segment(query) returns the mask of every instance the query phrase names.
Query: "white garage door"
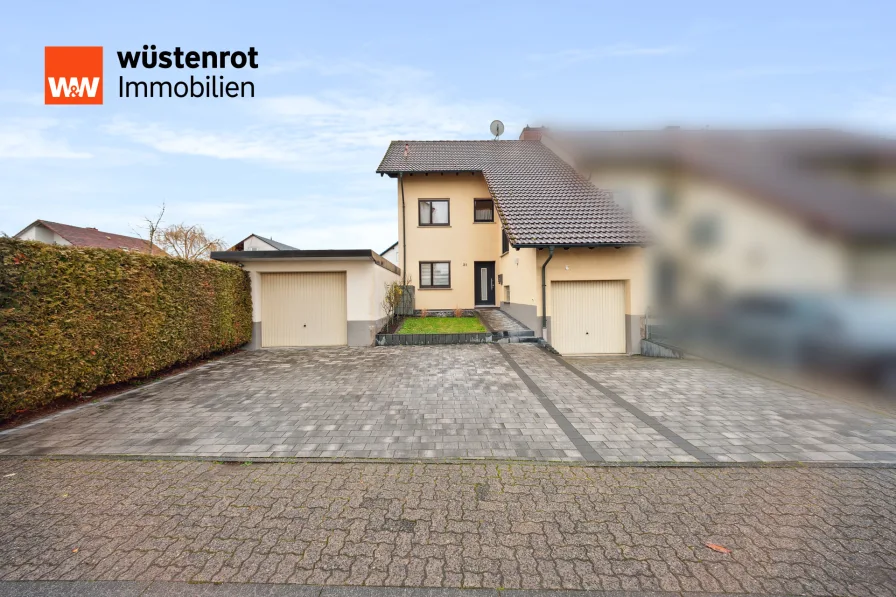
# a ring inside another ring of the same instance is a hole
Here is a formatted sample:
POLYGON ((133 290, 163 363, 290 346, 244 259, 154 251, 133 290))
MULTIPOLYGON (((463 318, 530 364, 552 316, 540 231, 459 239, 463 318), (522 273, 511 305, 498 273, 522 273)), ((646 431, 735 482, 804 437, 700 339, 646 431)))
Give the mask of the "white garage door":
POLYGON ((261 274, 262 347, 288 346, 327 346, 347 344, 346 278, 344 272, 324 272, 304 273, 271 273, 261 274))
POLYGON ((574 282, 552 282, 551 345, 562 354, 590 354, 625 353, 625 281, 576 281, 574 282))

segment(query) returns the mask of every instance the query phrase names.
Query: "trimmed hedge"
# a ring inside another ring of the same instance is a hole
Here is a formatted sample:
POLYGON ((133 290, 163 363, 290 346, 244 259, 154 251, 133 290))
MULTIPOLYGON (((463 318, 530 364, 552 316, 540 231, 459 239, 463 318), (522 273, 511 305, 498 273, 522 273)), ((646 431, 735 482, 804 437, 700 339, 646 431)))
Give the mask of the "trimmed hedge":
POLYGON ((0 418, 50 403, 59 398, 78 396, 101 386, 142 377, 178 364, 239 346, 250 340, 252 307, 248 275, 238 267, 216 262, 200 262, 107 249, 65 247, 4 238, 0 240, 0 418))

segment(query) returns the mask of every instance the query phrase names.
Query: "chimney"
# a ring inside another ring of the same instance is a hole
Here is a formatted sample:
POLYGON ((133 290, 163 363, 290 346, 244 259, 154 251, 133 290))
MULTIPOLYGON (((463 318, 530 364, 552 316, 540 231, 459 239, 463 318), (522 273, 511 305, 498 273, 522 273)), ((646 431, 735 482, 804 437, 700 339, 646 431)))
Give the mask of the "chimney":
POLYGON ((547 129, 544 127, 531 127, 526 125, 522 131, 519 140, 526 140, 541 141, 542 133, 547 129))

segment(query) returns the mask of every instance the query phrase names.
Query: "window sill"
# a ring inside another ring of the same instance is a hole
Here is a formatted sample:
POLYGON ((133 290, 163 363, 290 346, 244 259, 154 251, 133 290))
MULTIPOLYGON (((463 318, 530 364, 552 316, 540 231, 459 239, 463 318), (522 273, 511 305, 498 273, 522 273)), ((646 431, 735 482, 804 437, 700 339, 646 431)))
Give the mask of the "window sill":
POLYGON ((509 249, 508 251, 502 252, 500 255, 500 257, 503 257, 509 254, 510 253, 509 249))
POLYGON ((431 229, 450 228, 451 228, 451 225, 418 225, 417 228, 431 229))
POLYGON ((420 287, 417 289, 423 291, 432 290, 452 290, 452 288, 450 287, 420 287))
POLYGON ((472 223, 477 224, 493 224, 496 222, 493 220, 491 221, 475 221, 472 223))

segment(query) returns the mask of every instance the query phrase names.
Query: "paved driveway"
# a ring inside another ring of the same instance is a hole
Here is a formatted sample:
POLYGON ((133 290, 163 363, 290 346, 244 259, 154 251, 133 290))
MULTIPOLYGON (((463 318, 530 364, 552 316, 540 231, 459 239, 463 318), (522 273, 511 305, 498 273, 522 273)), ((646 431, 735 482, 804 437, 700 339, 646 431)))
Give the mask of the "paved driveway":
POLYGON ((179 377, 143 388, 116 400, 86 406, 43 423, 0 435, 0 455, 69 455, 112 454, 254 458, 268 457, 517 458, 628 462, 700 462, 765 461, 896 462, 896 419, 704 362, 621 357, 560 359, 531 344, 273 350, 245 352, 207 364, 179 377))

